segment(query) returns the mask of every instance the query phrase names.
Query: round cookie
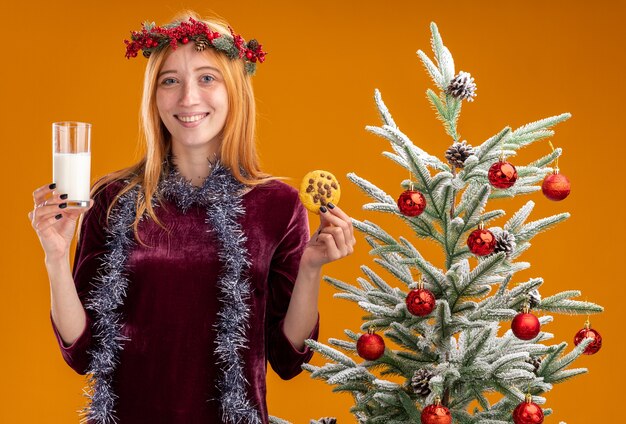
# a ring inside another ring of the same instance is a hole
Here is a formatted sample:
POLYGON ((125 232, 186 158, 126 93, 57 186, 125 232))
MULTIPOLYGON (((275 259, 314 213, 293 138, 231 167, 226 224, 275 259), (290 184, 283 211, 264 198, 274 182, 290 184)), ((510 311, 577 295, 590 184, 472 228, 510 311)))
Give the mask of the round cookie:
POLYGON ((338 204, 341 192, 339 182, 332 173, 322 170, 317 170, 309 172, 305 175, 300 185, 299 196, 304 206, 312 212, 319 214, 319 210, 320 206, 325 206, 329 203, 338 204))

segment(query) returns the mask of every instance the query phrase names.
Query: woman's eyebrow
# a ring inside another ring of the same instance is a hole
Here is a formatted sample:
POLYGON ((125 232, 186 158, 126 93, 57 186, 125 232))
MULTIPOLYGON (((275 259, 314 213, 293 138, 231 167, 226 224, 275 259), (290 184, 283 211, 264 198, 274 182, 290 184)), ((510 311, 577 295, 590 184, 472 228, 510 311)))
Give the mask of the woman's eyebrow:
POLYGON ((208 70, 206 69, 214 71, 220 74, 221 74, 220 70, 214 67, 210 66, 201 66, 203 67, 196 68, 195 71, 208 70))
POLYGON ((161 70, 163 71, 159 72, 158 77, 160 77, 165 74, 172 73, 176 73, 176 71, 172 70, 161 70))
MULTIPOLYGON (((203 66, 195 69, 196 73, 198 71, 207 70, 211 70, 220 74, 221 76, 221 74, 220 70, 214 67, 210 66, 203 66)), ((174 74, 177 72, 174 70, 161 70, 163 71, 159 72, 158 77, 162 77, 161 76, 169 73, 174 74)))

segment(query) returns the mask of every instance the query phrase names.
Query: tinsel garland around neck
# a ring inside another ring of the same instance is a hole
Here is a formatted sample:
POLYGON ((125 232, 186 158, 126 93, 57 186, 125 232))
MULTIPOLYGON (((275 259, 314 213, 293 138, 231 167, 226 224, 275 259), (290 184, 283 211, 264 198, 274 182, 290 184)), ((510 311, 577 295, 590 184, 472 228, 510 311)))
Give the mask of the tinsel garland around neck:
MULTIPOLYGON (((262 423, 257 407, 247 397, 242 350, 248 348, 246 333, 249 323, 250 310, 248 301, 251 289, 246 274, 250 264, 247 250, 245 246, 246 237, 238 221, 239 217, 245 213, 240 193, 244 185, 237 180, 226 167, 217 162, 212 165, 208 176, 200 187, 196 187, 182 176, 168 158, 165 167, 166 173, 159 183, 158 189, 165 198, 174 202, 184 213, 194 204, 206 207, 208 231, 214 231, 219 242, 218 253, 222 266, 217 282, 221 307, 217 315, 215 349, 220 370, 216 384, 220 394, 219 400, 223 423, 262 423)), ((123 317, 117 310, 123 304, 129 283, 125 275, 125 263, 135 245, 132 229, 132 224, 135 218, 135 203, 142 188, 138 185, 121 196, 111 213, 107 230, 107 251, 86 308, 92 311, 95 318, 95 348, 90 351, 91 359, 87 373, 89 374, 87 396, 90 402, 83 411, 83 422, 108 424, 118 422, 115 413, 115 404, 117 397, 112 388, 112 379, 124 341, 130 340, 122 334, 123 317)))
POLYGON ((157 190, 169 200, 173 201, 185 214, 192 204, 202 205, 206 205, 211 201, 217 201, 222 197, 234 196, 242 190, 245 186, 237 180, 227 168, 218 161, 212 162, 209 161, 210 169, 209 175, 205 179, 202 185, 198 187, 193 185, 191 181, 186 179, 180 172, 169 156, 164 164, 165 175, 159 183, 157 190))

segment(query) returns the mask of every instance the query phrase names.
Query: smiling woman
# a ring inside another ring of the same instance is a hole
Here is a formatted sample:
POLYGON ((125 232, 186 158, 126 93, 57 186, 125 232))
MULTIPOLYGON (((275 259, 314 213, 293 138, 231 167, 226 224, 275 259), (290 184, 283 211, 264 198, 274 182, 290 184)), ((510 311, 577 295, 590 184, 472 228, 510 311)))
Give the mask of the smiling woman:
POLYGON ((189 178, 194 185, 200 185, 206 177, 206 164, 204 160, 195 164, 188 160, 194 157, 216 158, 219 152, 222 133, 228 114, 228 92, 224 78, 218 67, 217 53, 210 48, 199 54, 191 43, 174 50, 168 51, 157 80, 156 102, 161 120, 167 129, 171 138, 173 156, 179 158, 184 157, 188 159, 178 162, 181 174, 189 178), (197 153, 202 151, 202 157, 197 153))
POLYGON ((202 20, 189 12, 165 27, 146 25, 127 42, 126 57, 135 57, 140 50, 147 59, 142 104, 142 122, 145 153, 139 163, 101 178, 92 188, 90 209, 60 210, 62 198, 52 183, 34 191, 35 209, 28 213, 46 254, 46 264, 51 286, 51 322, 64 359, 79 374, 89 374, 89 403, 82 412, 89 423, 121 423, 154 422, 268 423, 265 378, 268 361, 279 376, 288 380, 301 372, 301 365, 313 356, 303 340, 318 337, 319 319, 317 304, 321 266, 352 253, 355 240, 349 215, 330 204, 320 214, 320 227, 315 238, 310 240, 307 213, 299 200, 297 190, 261 171, 255 147, 255 105, 250 78, 265 55, 256 39, 247 42, 223 23, 202 20), (72 273, 68 265, 69 249, 79 215, 80 231, 72 273))

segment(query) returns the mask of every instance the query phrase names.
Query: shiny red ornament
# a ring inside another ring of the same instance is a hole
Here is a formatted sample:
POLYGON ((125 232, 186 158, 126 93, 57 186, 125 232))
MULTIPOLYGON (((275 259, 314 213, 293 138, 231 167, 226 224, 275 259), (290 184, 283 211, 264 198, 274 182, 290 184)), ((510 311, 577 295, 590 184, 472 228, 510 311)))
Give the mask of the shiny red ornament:
POLYGON ((555 201, 559 201, 564 199, 570 194, 571 186, 569 179, 565 175, 558 173, 558 170, 555 170, 555 172, 545 177, 542 184, 542 191, 545 196, 549 199, 555 201))
POLYGON ((431 313, 435 307, 436 301, 435 297, 432 292, 423 288, 419 288, 410 291, 406 299, 406 304, 407 308, 411 314, 422 317, 431 313))
POLYGON ((372 361, 377 359, 381 357, 385 350, 385 344, 383 339, 380 335, 373 333, 367 333, 360 336, 357 342, 357 349, 358 355, 364 359, 372 361))
POLYGON ((188 37, 183 37, 182 42, 183 44, 187 44, 189 41, 188 37))
POLYGON ((496 245, 496 241, 495 237, 491 231, 481 228, 478 229, 469 234, 467 241, 467 245, 472 253, 478 256, 485 256, 491 254, 494 250, 496 245))
POLYGON ((452 424, 452 417, 450 412, 448 408, 440 404, 435 403, 428 406, 423 409, 421 415, 421 424, 452 424))
POLYGON ((424 210, 426 206, 426 201, 422 193, 418 191, 414 190, 407 190, 402 193, 398 199, 397 204, 400 211, 403 215, 411 217, 419 216, 424 210))
POLYGON ((493 164, 490 168, 488 172, 488 178, 491 185, 496 188, 504 189, 512 187, 517 180, 518 176, 515 166, 508 162, 504 161, 500 161, 493 164))
POLYGON ((513 420, 515 424, 539 424, 543 423, 544 419, 543 411, 540 406, 534 403, 528 399, 517 406, 513 412, 513 420))
POLYGON ((602 338, 599 332, 587 326, 576 333, 574 340, 575 345, 579 345, 585 338, 592 338, 593 340, 586 348, 583 353, 587 355, 591 355, 597 353, 600 349, 602 345, 602 338))
POLYGON ((515 316, 512 322, 511 327, 513 333, 518 339, 525 340, 530 340, 534 338, 539 334, 541 326, 539 321, 537 317, 531 313, 521 312, 515 316))

